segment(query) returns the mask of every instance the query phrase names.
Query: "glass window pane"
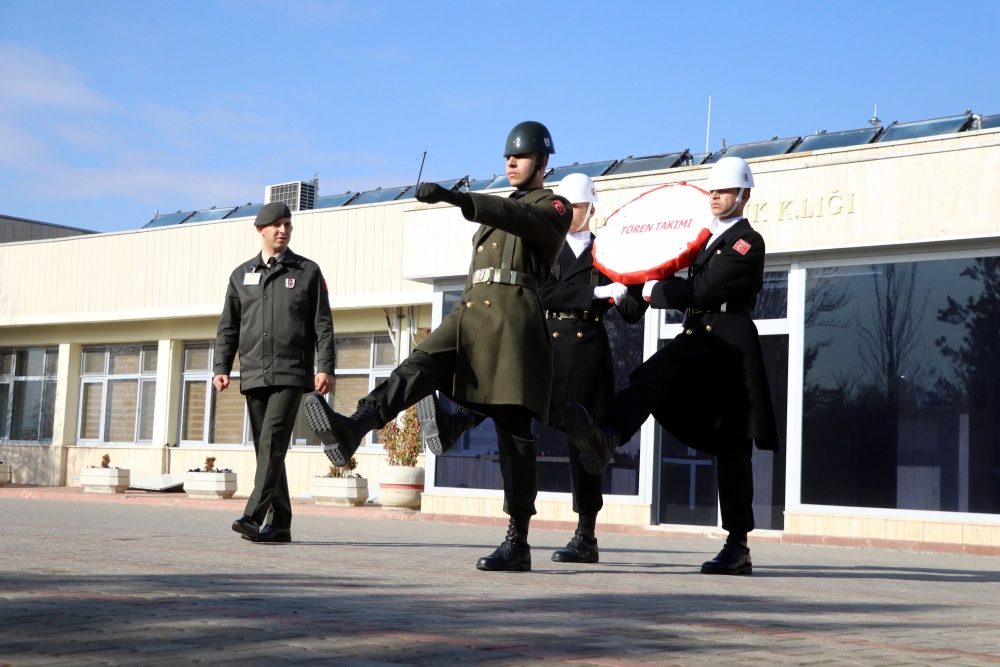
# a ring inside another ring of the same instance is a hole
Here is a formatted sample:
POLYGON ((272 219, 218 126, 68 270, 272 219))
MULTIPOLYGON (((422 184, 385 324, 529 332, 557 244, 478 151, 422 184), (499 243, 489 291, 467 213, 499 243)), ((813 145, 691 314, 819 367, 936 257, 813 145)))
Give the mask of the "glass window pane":
POLYGON ((0 355, 0 375, 11 375, 13 368, 13 352, 2 352, 0 355))
POLYGON ((102 404, 103 385, 99 383, 84 383, 81 395, 81 415, 80 440, 96 440, 100 438, 100 423, 102 404))
POLYGON ((140 346, 112 346, 110 349, 108 375, 138 374, 140 366, 140 346))
POLYGON ((442 319, 450 314, 460 302, 462 290, 451 290, 443 293, 442 319))
POLYGON ((58 374, 58 349, 51 349, 46 351, 45 364, 45 368, 44 372, 46 376, 53 376, 58 374))
POLYGON ((305 417, 304 406, 304 402, 300 402, 300 404, 293 430, 292 444, 296 446, 318 446, 321 444, 318 438, 313 431, 309 428, 305 417))
POLYGON ((336 369, 370 368, 371 360, 371 347, 372 341, 370 336, 336 337, 336 369))
POLYGON ((0 438, 6 438, 8 433, 8 413, 11 385, 8 383, 0 384, 0 438))
POLYGON ((394 367, 394 363, 395 349, 389 336, 375 336, 375 366, 382 367, 394 367))
POLYGON ((134 442, 138 400, 138 380, 114 380, 107 383, 108 387, 105 420, 105 427, 104 442, 134 442))
POLYGON ((158 360, 158 347, 152 346, 143 347, 142 370, 142 374, 155 374, 157 370, 158 360))
POLYGON ((139 412, 139 426, 137 440, 142 441, 151 441, 153 436, 153 428, 155 407, 156 385, 156 380, 144 380, 141 386, 141 390, 139 412))
POLYGON ((197 381, 188 381, 184 383, 183 404, 183 419, 181 440, 205 441, 205 404, 209 383, 203 380, 197 381))
POLYGON ((106 348, 91 350, 85 350, 83 353, 83 368, 82 372, 85 374, 104 374, 105 370, 105 366, 106 348))
POLYGON ((757 302, 752 315, 754 320, 779 319, 787 318, 788 285, 788 274, 784 271, 779 272, 765 272, 763 288, 757 296, 757 302))
POLYGON ((1000 427, 1000 356, 1000 257, 810 269, 807 275, 803 413, 802 501, 813 504, 989 513, 1000 513, 1000 427))
POLYGON ((752 459, 754 482, 753 507, 756 527, 760 529, 782 530, 784 526, 785 462, 786 440, 789 336, 785 335, 769 335, 760 337, 766 373, 771 393, 778 430, 780 450, 776 452, 754 449, 752 459))
POLYGON ((13 393, 10 440, 38 441, 39 437, 39 430, 42 402, 43 381, 39 380, 17 381, 13 383, 13 393))
POLYGON ((369 375, 337 375, 335 379, 335 385, 332 393, 333 399, 331 403, 334 410, 342 414, 353 414, 356 410, 358 401, 369 393, 369 375))
POLYGON ((244 440, 244 428, 246 403, 245 398, 239 391, 239 379, 232 378, 227 391, 219 392, 213 390, 214 399, 212 431, 210 442, 220 444, 242 444, 244 440))
POLYGON ((185 345, 185 356, 184 371, 205 371, 209 370, 209 348, 208 344, 201 344, 197 345, 185 345))
POLYGON ((44 381, 41 421, 40 428, 40 440, 51 440, 53 435, 55 403, 57 384, 54 380, 44 381))
POLYGON ((15 375, 20 377, 31 376, 42 376, 44 372, 44 363, 45 349, 30 349, 16 351, 15 375))

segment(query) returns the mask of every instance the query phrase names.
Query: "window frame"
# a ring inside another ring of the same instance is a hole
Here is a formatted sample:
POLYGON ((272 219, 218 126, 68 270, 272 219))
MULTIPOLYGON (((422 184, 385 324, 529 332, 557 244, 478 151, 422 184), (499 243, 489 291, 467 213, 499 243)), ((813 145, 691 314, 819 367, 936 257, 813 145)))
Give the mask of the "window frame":
MULTIPOLYGON (((213 443, 215 423, 215 401, 217 392, 213 384, 214 370, 215 340, 191 340, 184 342, 182 352, 176 436, 178 448, 205 449, 243 449, 254 446, 247 408, 244 401, 243 412, 243 420, 242 443, 213 443), (185 394, 188 383, 207 383, 203 415, 204 423, 201 440, 183 439, 184 429, 184 421, 187 416, 185 394), (188 349, 208 349, 207 368, 202 370, 185 370, 188 349)), ((240 379, 241 370, 233 369, 230 373, 230 378, 240 379)), ((232 387, 227 391, 235 391, 232 387)))
POLYGON ((9 374, 0 375, 0 385, 8 386, 7 406, 0 406, 0 410, 4 410, 6 417, 6 430, 0 437, 0 443, 7 444, 47 446, 52 444, 54 435, 42 439, 44 411, 47 395, 48 385, 54 393, 58 391, 58 362, 59 348, 51 346, 34 346, 32 347, 8 347, 0 348, 0 354, 11 354, 11 366, 9 374), (13 416, 14 389, 17 382, 30 382, 39 380, 42 384, 37 430, 39 437, 33 440, 22 439, 16 440, 10 438, 13 416), (43 354, 41 375, 17 375, 17 354, 22 352, 26 353, 38 350, 42 350, 43 354), (56 357, 56 373, 46 374, 50 354, 56 357))
MULTIPOLYGON (((341 377, 355 377, 368 376, 368 392, 372 391, 379 383, 387 378, 396 367, 392 365, 376 365, 377 347, 380 339, 388 339, 388 344, 392 345, 391 336, 386 332, 357 332, 353 333, 335 334, 335 345, 336 339, 347 338, 367 338, 369 349, 368 363, 367 367, 348 368, 334 368, 334 381, 341 377)), ((360 453, 384 453, 383 445, 376 441, 376 435, 373 430, 367 434, 358 451, 360 453)), ((310 450, 316 450, 316 445, 300 445, 293 442, 293 446, 310 450)), ((328 393, 324 396, 329 402, 333 397, 328 393)), ((337 389, 335 383, 334 394, 337 389)), ((394 349, 394 358, 397 356, 394 349)))
MULTIPOLYGON (((83 346, 80 357, 80 373, 75 442, 81 446, 101 446, 105 447, 128 446, 152 446, 153 438, 139 440, 139 433, 144 415, 142 401, 143 389, 147 383, 152 383, 155 391, 157 380, 157 370, 144 371, 147 355, 151 352, 157 355, 157 367, 160 362, 158 342, 144 342, 96 345, 83 346), (133 380, 137 382, 137 390, 133 438, 129 441, 106 441, 108 408, 108 382, 133 380), (97 384, 101 386, 100 414, 97 439, 86 439, 82 438, 84 397, 84 387, 89 384, 97 384), (138 347, 140 351, 137 373, 109 374, 111 348, 138 347), (103 352, 103 366, 100 374, 85 372, 86 353, 103 352)), ((155 399, 153 413, 150 418, 155 418, 155 399)))

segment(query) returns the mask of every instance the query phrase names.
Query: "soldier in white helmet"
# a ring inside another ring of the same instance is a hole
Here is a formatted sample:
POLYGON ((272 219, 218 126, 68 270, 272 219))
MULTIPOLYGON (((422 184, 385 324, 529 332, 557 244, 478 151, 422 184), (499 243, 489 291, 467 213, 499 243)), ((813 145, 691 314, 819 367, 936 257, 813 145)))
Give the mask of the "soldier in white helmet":
POLYGON ((579 449, 583 467, 597 475, 606 465, 618 445, 627 441, 651 414, 668 431, 687 446, 717 456, 718 486, 723 528, 730 532, 724 547, 717 557, 701 565, 705 574, 751 574, 752 568, 746 533, 754 529, 752 451, 754 443, 759 449, 778 450, 778 432, 758 334, 751 316, 763 283, 765 247, 763 238, 742 215, 754 184, 752 172, 744 159, 723 158, 714 165, 707 182, 712 213, 711 236, 684 277, 675 276, 646 284, 643 291, 653 308, 667 308, 685 311, 683 331, 631 374, 629 387, 617 395, 603 417, 595 422, 582 405, 570 405, 565 414, 566 429, 573 445, 579 449))
MULTIPOLYGON (((583 173, 567 175, 560 183, 557 193, 573 204, 573 220, 563 248, 552 268, 551 275, 538 291, 546 316, 553 352, 553 377, 548 426, 564 431, 564 413, 568 404, 581 404, 596 418, 601 417, 615 395, 615 379, 610 345, 603 318, 609 309, 616 307, 624 320, 631 324, 640 321, 648 306, 641 294, 641 286, 630 288, 613 282, 594 267, 591 246, 594 236, 589 228, 598 198, 594 181, 583 173)), ((558 562, 594 563, 599 559, 595 528, 597 515, 603 506, 602 475, 591 475, 581 467, 578 450, 570 445, 569 455, 573 508, 579 516, 577 531, 566 547, 553 553, 552 560, 558 562)))

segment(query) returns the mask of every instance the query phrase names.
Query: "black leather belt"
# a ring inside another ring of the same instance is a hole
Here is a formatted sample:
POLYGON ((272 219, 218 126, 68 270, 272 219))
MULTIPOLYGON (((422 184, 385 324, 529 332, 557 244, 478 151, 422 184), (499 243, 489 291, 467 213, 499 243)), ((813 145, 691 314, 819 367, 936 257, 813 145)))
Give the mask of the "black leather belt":
POLYGON ((600 320, 600 314, 595 312, 587 311, 546 311, 546 315, 547 319, 571 319, 584 321, 599 322, 600 320))
POLYGON ((752 309, 744 304, 735 304, 723 303, 718 309, 707 309, 689 308, 686 312, 686 316, 698 315, 707 313, 724 314, 731 314, 749 316, 752 314, 752 309))
POLYGON ((533 291, 538 290, 538 282, 533 276, 507 269, 499 269, 492 267, 481 269, 477 269, 473 276, 473 284, 498 284, 524 287, 533 291))

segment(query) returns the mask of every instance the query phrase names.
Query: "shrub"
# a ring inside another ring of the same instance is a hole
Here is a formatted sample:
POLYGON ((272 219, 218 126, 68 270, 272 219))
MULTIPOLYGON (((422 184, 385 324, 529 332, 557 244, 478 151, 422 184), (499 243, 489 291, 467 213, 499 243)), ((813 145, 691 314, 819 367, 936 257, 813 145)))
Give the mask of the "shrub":
POLYGON ((396 420, 391 421, 378 431, 381 440, 388 457, 388 464, 394 466, 416 466, 421 448, 421 434, 415 406, 409 408, 396 420))

